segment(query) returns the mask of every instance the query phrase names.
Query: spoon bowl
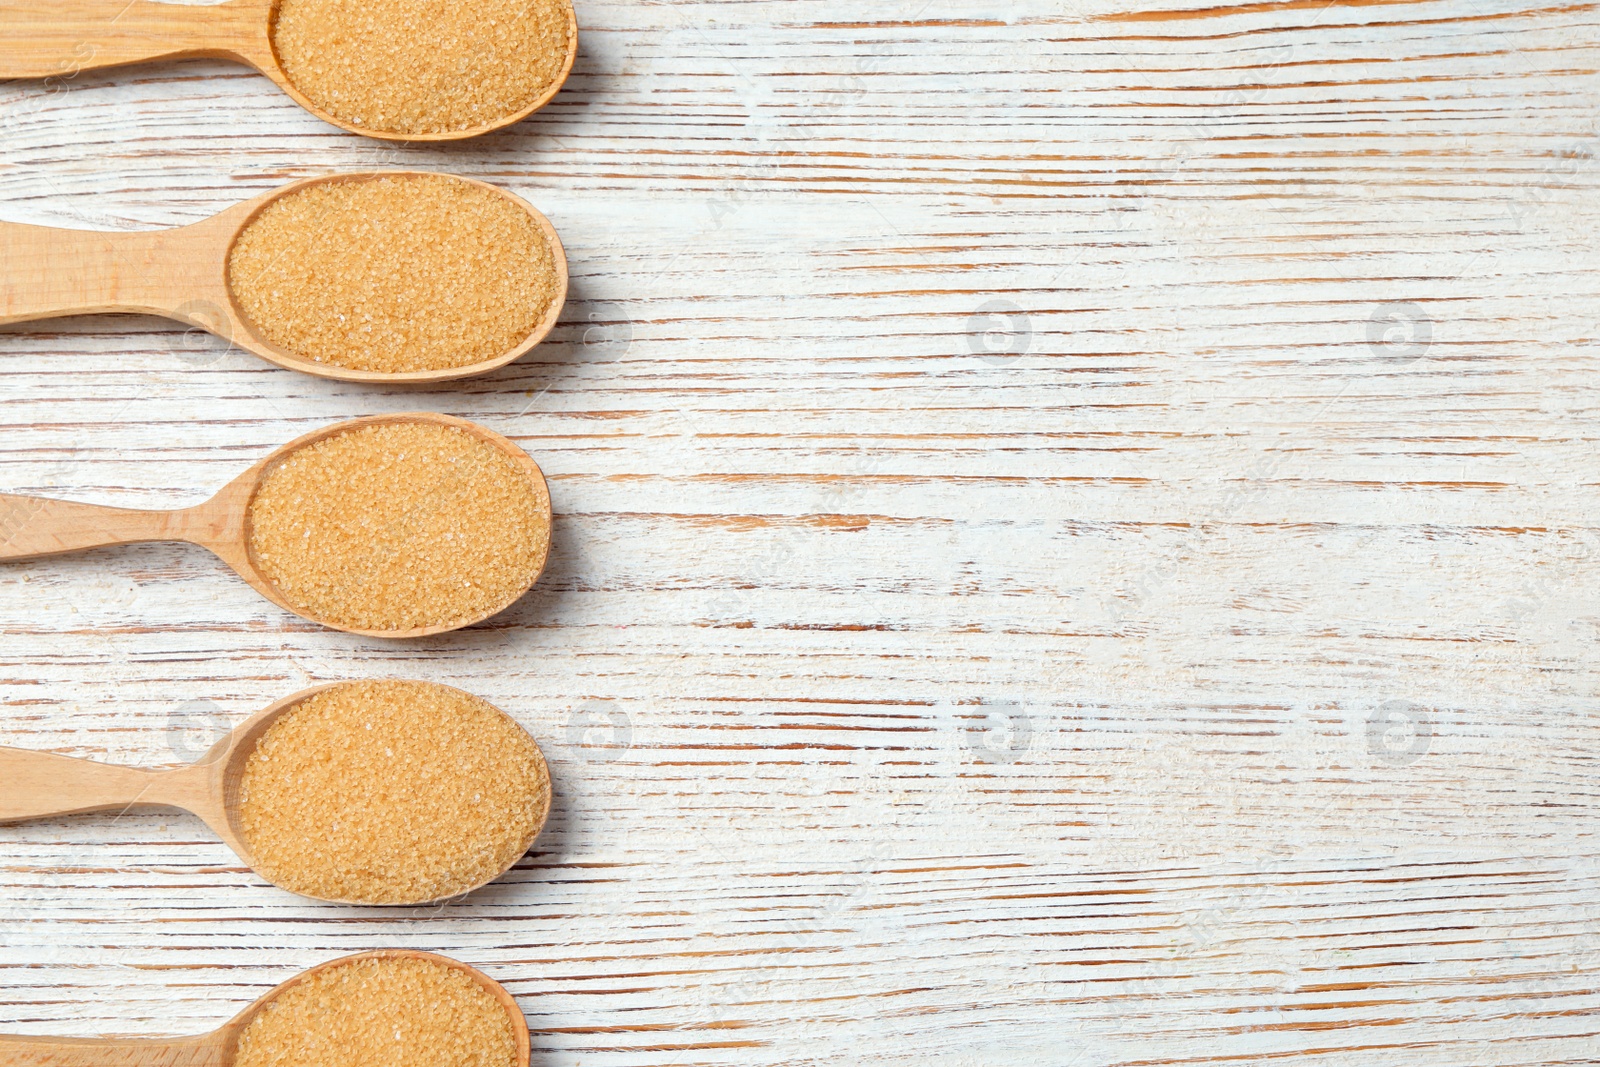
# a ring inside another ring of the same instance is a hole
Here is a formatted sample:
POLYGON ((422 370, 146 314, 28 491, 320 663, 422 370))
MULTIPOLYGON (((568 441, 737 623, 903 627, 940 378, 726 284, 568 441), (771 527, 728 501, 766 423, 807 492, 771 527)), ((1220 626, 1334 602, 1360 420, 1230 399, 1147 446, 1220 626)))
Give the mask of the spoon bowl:
POLYGON ((274 29, 283 0, 232 0, 221 4, 200 6, 133 0, 58 0, 43 5, 36 0, 0 0, 0 79, 73 77, 79 72, 163 59, 210 57, 234 60, 258 69, 314 116, 346 131, 384 140, 414 142, 452 141, 477 136, 512 125, 538 110, 557 93, 570 73, 577 53, 578 24, 570 0, 560 2, 566 19, 565 49, 557 76, 543 92, 525 105, 468 127, 425 133, 411 133, 363 127, 334 115, 307 97, 291 78, 274 44, 274 29))
MULTIPOLYGON (((144 807, 183 809, 201 818, 235 854, 264 879, 273 880, 259 869, 241 824, 242 785, 249 761, 264 734, 278 721, 313 696, 351 683, 328 683, 298 692, 255 714, 214 745, 197 762, 174 768, 151 770, 109 765, 87 760, 22 749, 0 747, 0 824, 101 811, 124 811, 144 807)), ((532 844, 548 818, 551 801, 549 770, 540 752, 536 765, 543 800, 533 819, 533 829, 509 863, 476 883, 451 894, 451 898, 473 892, 507 873, 532 844)), ((368 901, 300 894, 331 903, 362 904, 368 901)), ((461 690, 432 683, 415 683, 461 695, 461 690)), ((434 900, 415 900, 402 903, 417 906, 434 900)))
POLYGON ((181 541, 203 546, 219 557, 261 595, 286 610, 320 624, 362 636, 401 639, 429 636, 476 624, 509 607, 534 585, 548 560, 551 508, 547 482, 535 461, 508 439, 474 423, 442 414, 417 412, 365 417, 334 424, 292 440, 246 470, 204 503, 172 512, 114 508, 14 494, 0 494, 0 562, 21 561, 102 546, 155 541, 181 541), (307 447, 365 427, 406 423, 456 428, 495 448, 528 479, 541 526, 534 564, 524 583, 511 595, 472 616, 444 623, 389 630, 357 627, 317 615, 292 601, 262 569, 251 543, 251 505, 266 479, 286 460, 307 447))
POLYGON ((560 316, 568 288, 568 267, 560 239, 549 220, 525 200, 496 186, 469 178, 418 171, 395 170, 347 173, 303 179, 243 202, 199 223, 166 230, 123 232, 85 231, 0 222, 0 325, 82 314, 130 313, 159 315, 208 331, 274 364, 313 375, 341 381, 424 384, 484 374, 522 357, 548 335, 560 316), (548 308, 526 337, 506 351, 469 365, 408 371, 374 371, 308 359, 273 342, 241 308, 229 265, 232 252, 243 233, 273 204, 310 187, 418 177, 446 180, 489 192, 525 213, 548 243, 554 267, 554 289, 548 308))
POLYGON ((0 1035, 0 1061, 11 1067, 150 1067, 181 1064, 185 1067, 233 1067, 244 1032, 271 1005, 298 986, 333 969, 366 960, 420 960, 463 973, 506 1011, 514 1048, 512 1067, 529 1067, 530 1041, 526 1020, 514 999, 501 985, 474 967, 438 954, 412 950, 379 950, 339 958, 309 969, 272 989, 216 1030, 200 1036, 169 1038, 111 1038, 79 1039, 0 1035))

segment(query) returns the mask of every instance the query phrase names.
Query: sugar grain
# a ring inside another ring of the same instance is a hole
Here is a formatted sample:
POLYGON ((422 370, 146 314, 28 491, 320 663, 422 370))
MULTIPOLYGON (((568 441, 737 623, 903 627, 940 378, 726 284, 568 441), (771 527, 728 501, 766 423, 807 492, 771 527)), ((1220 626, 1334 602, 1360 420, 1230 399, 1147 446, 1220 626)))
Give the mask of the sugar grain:
POLYGON ((400 174, 373 179, 322 181, 272 200, 238 236, 228 256, 228 285, 246 321, 271 343, 307 361, 382 373, 455 369, 500 358, 523 344, 545 318, 561 289, 554 248, 535 218, 508 196, 460 178, 434 174, 400 174))
POLYGON ((528 472, 491 444, 458 427, 419 422, 376 423, 344 432, 292 452, 267 474, 249 506, 249 545, 256 567, 296 609, 306 616, 346 628, 392 632, 463 625, 507 607, 534 581, 548 547, 549 509, 528 472))
POLYGON ((518 1057, 516 1037, 508 1012, 489 990, 463 970, 420 957, 370 957, 333 965, 290 986, 259 1011, 240 1035, 234 1067, 483 1067, 515 1067, 518 1057))
POLYGON ((241 775, 238 825, 256 867, 278 886, 320 898, 371 904, 416 904, 457 895, 501 874, 526 851, 542 825, 549 799, 548 772, 538 747, 520 726, 488 702, 448 687, 404 680, 344 683, 313 695, 279 717, 258 740, 241 775))
POLYGON ((547 94, 560 78, 567 59, 571 10, 562 0, 457 0, 449 4, 428 0, 282 0, 270 33, 275 52, 291 84, 325 112, 360 129, 404 135, 462 132, 496 123, 529 108, 547 94))

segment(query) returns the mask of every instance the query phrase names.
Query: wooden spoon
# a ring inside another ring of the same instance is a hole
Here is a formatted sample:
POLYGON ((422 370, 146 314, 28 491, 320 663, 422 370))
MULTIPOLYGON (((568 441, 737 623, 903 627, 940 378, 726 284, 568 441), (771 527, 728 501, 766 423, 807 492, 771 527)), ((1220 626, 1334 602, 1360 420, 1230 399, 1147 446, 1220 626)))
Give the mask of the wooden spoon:
POLYGON ((485 990, 507 1011, 516 1048, 513 1067, 528 1067, 531 1046, 526 1021, 514 999, 502 986, 475 968, 438 954, 411 950, 382 950, 343 957, 310 969, 271 990, 216 1031, 195 1037, 74 1039, 0 1035, 0 1062, 9 1067, 232 1067, 242 1033, 263 1009, 292 987, 325 970, 366 958, 421 959, 462 971, 485 990))
POLYGON ((473 137, 517 123, 547 103, 563 85, 576 58, 578 27, 570 2, 565 4, 568 23, 565 57, 561 71, 547 90, 526 107, 471 128, 433 133, 399 133, 358 127, 323 110, 304 95, 288 77, 272 43, 272 28, 280 0, 239 0, 203 6, 131 0, 0 0, 0 79, 74 77, 79 72, 161 59, 208 57, 235 60, 259 69, 310 113, 346 131, 391 141, 447 141, 473 137))
MULTIPOLYGON (((0 824, 67 815, 150 807, 183 809, 200 817, 241 859, 267 881, 273 880, 257 868, 240 824, 241 784, 248 761, 266 730, 283 715, 311 697, 343 683, 329 683, 298 692, 257 713, 219 741, 195 764, 152 770, 111 765, 27 749, 0 747, 0 824)), ((528 849, 546 821, 550 806, 549 777, 541 755, 538 768, 544 783, 544 808, 538 815, 534 832, 506 867, 451 896, 472 892, 505 874, 528 849)), ((368 903, 364 901, 312 896, 333 903, 368 903)), ((405 904, 428 904, 427 899, 405 904)))
POLYGON ((366 417, 339 423, 294 439, 245 471, 203 504, 171 511, 124 509, 0 492, 0 562, 27 560, 97 547, 153 541, 181 541, 203 546, 222 559, 263 596, 288 611, 330 627, 369 637, 409 638, 433 635, 475 624, 507 608, 531 588, 548 559, 550 502, 545 476, 532 458, 503 436, 465 420, 434 413, 407 413, 366 417), (496 447, 524 471, 531 482, 538 508, 546 523, 544 542, 531 578, 514 596, 473 618, 449 624, 388 631, 356 628, 312 616, 291 602, 257 566, 250 543, 249 508, 256 492, 274 467, 297 450, 336 435, 367 426, 407 422, 457 427, 496 447))
MULTIPOLYGON (((321 377, 349 381, 427 383, 478 375, 510 363, 535 347, 555 326, 567 294, 568 268, 559 237, 547 218, 521 198, 494 185, 456 176, 446 176, 494 192, 528 213, 550 243, 557 277, 557 291, 544 317, 518 346, 489 360, 454 368, 398 372, 359 370, 308 359, 273 344, 243 315, 229 283, 227 266, 234 243, 247 226, 273 201, 311 185, 416 175, 421 171, 353 172, 301 180, 234 206, 202 222, 167 230, 114 232, 53 228, 0 221, 0 325, 78 314, 126 313, 159 315, 205 329, 277 365, 321 377)), ((217 8, 146 3, 179 11, 208 12, 217 8)), ((0 24, 4 18, 6 0, 0 0, 0 24)))

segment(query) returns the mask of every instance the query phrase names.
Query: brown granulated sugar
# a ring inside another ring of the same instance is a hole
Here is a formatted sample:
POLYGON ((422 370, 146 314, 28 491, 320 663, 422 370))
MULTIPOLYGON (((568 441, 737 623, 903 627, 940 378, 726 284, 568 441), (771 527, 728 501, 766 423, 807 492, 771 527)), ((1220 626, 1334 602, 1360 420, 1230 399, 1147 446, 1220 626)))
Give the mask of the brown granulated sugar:
POLYGON ((457 895, 500 875, 525 853, 542 826, 549 800, 548 772, 538 747, 522 728, 492 704, 453 688, 416 682, 374 681, 345 683, 317 693, 284 713, 263 732, 248 759, 239 784, 237 825, 256 869, 280 887, 315 897, 369 904, 417 904, 457 895))
POLYGON ((570 7, 559 0, 337 0, 282 0, 271 30, 272 44, 287 79, 310 101, 332 117, 365 130, 406 135, 464 132, 499 122, 527 109, 548 93, 562 75, 568 52, 570 7))
POLYGON ((468 624, 509 606, 536 578, 548 546, 550 511, 527 471, 491 444, 460 428, 421 422, 364 425, 293 451, 267 473, 248 507, 249 547, 256 568, 294 609, 311 618, 352 629, 393 632, 468 624))
POLYGON ((302 359, 357 370, 390 373, 461 368, 499 358, 523 344, 544 319, 561 289, 554 249, 535 217, 510 197, 459 178, 430 174, 402 174, 372 179, 330 180, 305 186, 269 203, 239 234, 228 256, 228 285, 245 319, 267 341, 302 359))
POLYGON ((425 958, 379 957, 352 960, 314 973, 281 992, 254 1016, 240 1035, 234 1067, 476 1067, 517 1067, 518 1051, 515 1030, 506 1009, 487 988, 464 971, 425 958))

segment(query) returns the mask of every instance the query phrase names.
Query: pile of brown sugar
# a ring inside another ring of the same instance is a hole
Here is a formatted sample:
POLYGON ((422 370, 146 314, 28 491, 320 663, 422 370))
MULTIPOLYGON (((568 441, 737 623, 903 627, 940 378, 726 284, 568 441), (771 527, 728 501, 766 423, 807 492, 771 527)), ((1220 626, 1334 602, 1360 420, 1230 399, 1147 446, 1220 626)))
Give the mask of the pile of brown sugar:
POLYGON ((490 1067, 515 1067, 518 1056, 516 1034, 506 1008, 469 973, 425 958, 369 957, 327 967, 287 988, 258 1012, 240 1035, 234 1067, 490 1067))
POLYGON ((549 775, 539 748, 520 726, 488 702, 450 687, 403 681, 375 681, 340 684, 314 695, 283 714, 262 735, 248 759, 240 783, 237 825, 256 869, 280 887, 320 898, 370 904, 417 904, 457 895, 499 875, 524 854, 541 828, 549 805, 549 775))
POLYGON ((361 129, 406 135, 462 132, 495 123, 529 108, 550 92, 565 71, 572 21, 571 8, 565 0, 343 0, 281 0, 270 32, 274 49, 288 81, 324 112, 361 129))
POLYGON ((520 347, 545 318, 561 288, 555 252, 543 228, 523 206, 506 195, 459 178, 430 174, 400 174, 373 179, 331 180, 308 185, 269 203, 240 233, 228 255, 228 285, 244 317, 264 339, 300 358, 350 369, 387 373, 460 368, 496 359, 520 347))
POLYGON ((347 431, 292 452, 267 473, 251 502, 248 513, 249 547, 256 568, 297 611, 311 618, 353 629, 390 632, 464 625, 507 607, 532 584, 543 564, 548 545, 550 515, 546 498, 537 492, 530 474, 492 444, 456 427, 420 422, 378 423, 347 431))

